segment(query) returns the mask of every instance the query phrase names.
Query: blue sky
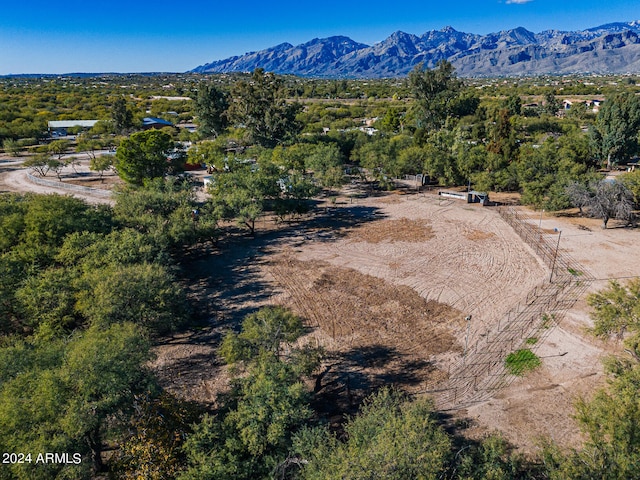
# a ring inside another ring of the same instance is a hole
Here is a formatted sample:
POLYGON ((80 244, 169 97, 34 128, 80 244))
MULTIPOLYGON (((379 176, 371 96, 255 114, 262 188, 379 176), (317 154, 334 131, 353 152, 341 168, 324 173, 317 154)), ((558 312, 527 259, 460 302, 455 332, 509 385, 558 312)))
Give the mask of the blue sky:
POLYGON ((349 1, 321 0, 313 2, 279 1, 215 1, 193 0, 186 2, 159 0, 153 2, 128 0, 95 1, 5 0, 0 11, 0 74, 30 73, 186 71, 208 62, 265 48, 284 42, 298 44, 319 36, 346 35, 359 42, 370 44, 381 41, 396 30, 417 34, 449 25, 460 31, 482 34, 522 26, 534 32, 550 29, 573 30, 589 28, 610 22, 640 20, 640 2, 627 0, 407 0, 400 2, 376 0, 349 1))

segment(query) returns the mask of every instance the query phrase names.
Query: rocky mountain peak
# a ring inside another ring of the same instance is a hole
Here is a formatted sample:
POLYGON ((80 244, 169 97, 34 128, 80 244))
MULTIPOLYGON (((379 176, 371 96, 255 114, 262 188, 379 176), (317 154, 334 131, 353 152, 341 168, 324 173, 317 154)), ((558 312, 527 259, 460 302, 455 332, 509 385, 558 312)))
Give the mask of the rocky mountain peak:
POLYGON ((444 59, 451 61, 460 76, 489 76, 584 73, 617 73, 640 72, 640 21, 610 23, 581 31, 549 30, 536 34, 521 26, 509 30, 483 35, 461 32, 450 26, 427 32, 419 36, 397 30, 383 41, 371 46, 357 42, 346 36, 339 35, 326 38, 317 38, 297 46, 286 43, 264 50, 209 63, 196 68, 194 72, 217 73, 252 70, 259 67, 278 73, 320 77, 378 78, 404 76, 420 62, 429 67, 444 59))

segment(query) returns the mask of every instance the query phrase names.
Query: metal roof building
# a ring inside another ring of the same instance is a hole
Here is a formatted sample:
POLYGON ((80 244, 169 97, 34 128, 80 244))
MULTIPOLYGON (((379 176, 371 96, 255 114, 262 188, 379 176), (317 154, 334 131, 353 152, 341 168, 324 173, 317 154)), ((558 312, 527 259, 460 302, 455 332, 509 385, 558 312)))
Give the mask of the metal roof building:
POLYGON ((63 120, 61 121, 48 121, 48 129, 63 129, 75 127, 92 128, 99 120, 63 120))
POLYGON ((175 126, 170 122, 161 118, 153 117, 144 117, 143 120, 142 129, 158 128, 167 127, 167 126, 171 127, 175 126))

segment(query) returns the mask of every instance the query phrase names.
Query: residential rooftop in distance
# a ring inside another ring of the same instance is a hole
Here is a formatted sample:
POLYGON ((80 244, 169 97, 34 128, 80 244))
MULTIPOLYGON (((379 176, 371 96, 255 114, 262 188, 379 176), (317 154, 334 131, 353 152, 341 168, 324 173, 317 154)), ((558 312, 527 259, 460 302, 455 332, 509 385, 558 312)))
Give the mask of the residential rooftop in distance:
POLYGON ((91 128, 99 121, 97 120, 64 120, 60 121, 48 121, 48 129, 60 129, 76 127, 91 128))

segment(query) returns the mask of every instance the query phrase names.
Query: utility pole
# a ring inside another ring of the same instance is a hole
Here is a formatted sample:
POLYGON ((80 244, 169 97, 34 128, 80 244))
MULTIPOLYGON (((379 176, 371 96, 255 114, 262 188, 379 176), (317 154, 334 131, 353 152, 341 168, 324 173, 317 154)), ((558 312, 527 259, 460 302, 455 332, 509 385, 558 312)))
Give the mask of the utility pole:
POLYGON ((552 279, 556 263, 556 262, 559 246, 562 230, 559 230, 559 234, 557 244, 555 251, 551 270, 550 279, 550 284, 552 281, 552 279))
POLYGON ((472 315, 465 316, 465 320, 467 321, 467 328, 465 340, 465 345, 463 357, 463 365, 466 365, 466 357, 468 345, 468 341, 470 329, 470 327, 472 315))
POLYGON ((540 213, 539 227, 539 231, 541 231, 541 225, 543 214, 545 210, 543 208, 540 213))

